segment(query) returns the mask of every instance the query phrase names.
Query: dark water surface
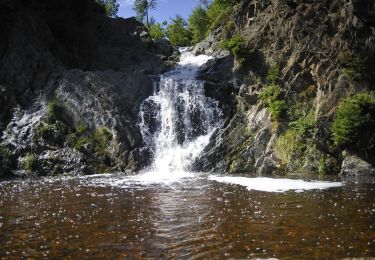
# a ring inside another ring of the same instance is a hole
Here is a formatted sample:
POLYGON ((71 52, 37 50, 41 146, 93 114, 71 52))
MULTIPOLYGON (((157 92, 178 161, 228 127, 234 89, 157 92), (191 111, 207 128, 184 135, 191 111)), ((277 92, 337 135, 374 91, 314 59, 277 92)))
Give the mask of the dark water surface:
POLYGON ((122 176, 114 177, 107 176, 98 178, 70 178, 8 181, 0 183, 0 258, 23 258, 32 257, 39 258, 68 257, 73 259, 84 258, 183 258, 203 259, 250 258, 277 258, 334 259, 346 257, 375 256, 375 184, 363 184, 347 183, 342 187, 316 191, 272 193, 248 190, 244 187, 207 180, 207 176, 195 177, 173 184, 150 184, 146 185, 124 180, 122 176))

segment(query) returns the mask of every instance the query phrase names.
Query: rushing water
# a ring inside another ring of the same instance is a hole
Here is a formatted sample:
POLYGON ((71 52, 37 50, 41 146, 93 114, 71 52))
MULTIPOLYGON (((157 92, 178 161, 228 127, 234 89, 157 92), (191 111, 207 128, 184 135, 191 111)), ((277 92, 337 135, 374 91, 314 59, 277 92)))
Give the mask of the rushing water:
POLYGON ((210 98, 205 96, 203 82, 195 79, 195 75, 199 67, 208 61, 211 57, 204 55, 195 56, 186 49, 181 49, 181 59, 175 69, 162 75, 158 87, 154 90, 154 95, 145 100, 142 105, 140 111, 140 128, 147 147, 152 151, 154 162, 148 170, 151 175, 183 175, 187 172, 190 165, 208 143, 209 138, 214 130, 221 125, 222 117, 222 113, 218 106, 218 102, 210 98))
POLYGON ((195 57, 184 49, 181 60, 176 68, 162 76, 153 96, 144 101, 140 111, 140 125, 147 149, 153 154, 153 163, 147 170, 137 175, 127 176, 121 174, 78 177, 49 178, 0 182, 0 258, 107 258, 183 258, 204 259, 249 258, 277 258, 330 259, 349 257, 375 256, 375 183, 359 184, 351 182, 308 182, 300 180, 219 176, 188 172, 190 165, 207 144, 212 133, 222 122, 222 114, 216 101, 204 96, 203 82, 194 79, 197 69, 211 58, 203 55, 195 57))

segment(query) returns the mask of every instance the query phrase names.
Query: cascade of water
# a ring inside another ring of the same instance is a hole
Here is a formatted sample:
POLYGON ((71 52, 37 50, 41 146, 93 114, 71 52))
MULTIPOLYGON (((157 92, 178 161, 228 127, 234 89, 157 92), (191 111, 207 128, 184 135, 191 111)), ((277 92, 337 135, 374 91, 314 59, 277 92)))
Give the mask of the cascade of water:
POLYGON ((181 49, 181 58, 176 68, 162 75, 158 86, 152 95, 142 103, 140 111, 140 126, 143 137, 146 144, 153 154, 154 160, 150 170, 166 174, 172 172, 185 172, 194 160, 208 143, 210 135, 221 124, 223 115, 218 106, 218 102, 210 98, 205 96, 203 82, 195 79, 197 70, 211 58, 205 55, 195 56, 186 49, 181 49))

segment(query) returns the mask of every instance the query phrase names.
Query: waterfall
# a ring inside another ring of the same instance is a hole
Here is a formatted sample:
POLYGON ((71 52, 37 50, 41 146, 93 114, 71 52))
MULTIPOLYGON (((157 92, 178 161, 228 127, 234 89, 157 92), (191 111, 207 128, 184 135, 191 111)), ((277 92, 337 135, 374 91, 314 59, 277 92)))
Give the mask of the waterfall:
POLYGON ((213 131, 221 125, 223 116, 222 112, 218 106, 218 102, 211 98, 205 96, 203 82, 195 79, 199 67, 206 63, 211 57, 204 55, 195 56, 186 49, 180 49, 181 55, 180 61, 174 69, 162 75, 159 83, 154 90, 154 94, 144 101, 141 106, 140 113, 140 126, 144 141, 147 147, 153 155, 153 162, 150 167, 149 171, 161 173, 162 174, 184 172, 188 171, 195 158, 199 155, 207 144, 213 131))

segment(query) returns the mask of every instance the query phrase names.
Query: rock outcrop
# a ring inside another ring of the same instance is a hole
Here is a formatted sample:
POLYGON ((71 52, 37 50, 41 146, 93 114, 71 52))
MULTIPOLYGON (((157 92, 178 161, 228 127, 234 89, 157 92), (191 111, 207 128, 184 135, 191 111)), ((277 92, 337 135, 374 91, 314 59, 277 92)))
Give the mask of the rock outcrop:
POLYGON ((165 61, 173 50, 168 42, 156 43, 149 37, 144 26, 133 18, 126 19, 118 18, 114 19, 106 17, 102 7, 93 0, 34 0, 29 1, 17 0, 2 0, 0 4, 0 128, 2 140, 0 155, 1 162, 0 176, 24 169, 21 173, 29 174, 35 172, 48 175, 58 173, 91 173, 109 171, 135 170, 147 163, 146 155, 143 159, 138 150, 143 141, 137 125, 137 116, 140 103, 152 93, 155 76, 165 70, 167 65, 165 61))
MULTIPOLYGON (((341 151, 333 145, 331 127, 332 121, 339 102, 349 96, 362 91, 370 92, 374 90, 375 76, 373 68, 375 63, 375 36, 374 17, 375 5, 373 1, 349 1, 331 0, 323 1, 301 0, 243 0, 236 8, 230 20, 235 22, 235 30, 228 35, 224 25, 206 40, 195 47, 196 53, 221 53, 218 42, 239 34, 244 40, 246 46, 241 46, 247 54, 236 58, 233 64, 229 59, 223 63, 223 58, 217 58, 209 64, 209 68, 204 68, 198 77, 211 83, 210 93, 215 93, 216 97, 225 96, 230 97, 226 91, 221 92, 222 85, 231 86, 230 91, 235 98, 230 103, 235 105, 233 116, 212 138, 210 143, 196 163, 196 170, 236 173, 241 172, 256 175, 285 174, 339 174, 342 160, 341 151), (272 109, 259 99, 259 94, 269 85, 276 85, 281 89, 280 100, 286 103, 281 118, 275 119, 272 115, 272 109), (231 65, 230 74, 221 72, 223 68, 231 65), (273 70, 275 75, 272 83, 267 75, 273 70), (354 59, 359 65, 353 68, 348 65, 354 59), (232 76, 231 80, 226 76, 232 76)), ((345 158, 343 168, 344 173, 348 165, 345 158)), ((371 160, 367 166, 375 165, 371 160)))

